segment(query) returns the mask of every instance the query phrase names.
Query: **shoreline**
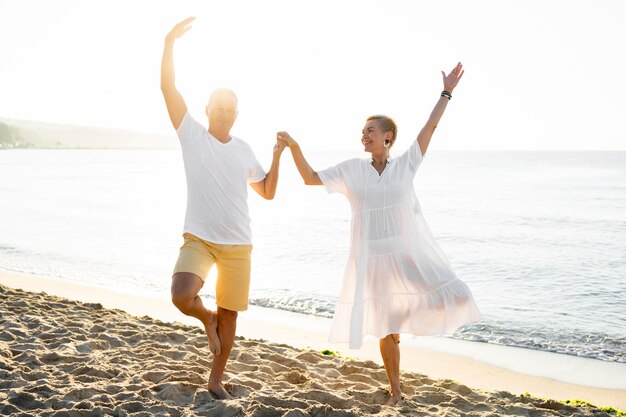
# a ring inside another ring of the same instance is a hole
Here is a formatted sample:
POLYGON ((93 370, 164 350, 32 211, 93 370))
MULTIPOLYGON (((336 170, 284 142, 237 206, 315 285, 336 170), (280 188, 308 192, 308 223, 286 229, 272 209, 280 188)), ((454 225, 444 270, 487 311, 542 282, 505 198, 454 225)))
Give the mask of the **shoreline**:
MULTIPOLYGON (((516 394, 528 393, 536 397, 563 400, 579 399, 600 406, 611 406, 626 411, 626 371, 626 365, 551 353, 444 338, 424 337, 412 339, 404 335, 401 346, 401 368, 403 372, 415 372, 437 379, 443 378, 459 381, 472 388, 493 391, 506 391, 516 394), (565 379, 576 383, 558 381, 544 375, 559 374, 565 379), (508 369, 513 365, 517 366, 514 370, 508 369)), ((317 317, 253 306, 239 315, 237 335, 252 339, 261 339, 276 343, 320 351, 327 349, 337 352, 344 357, 353 357, 381 364, 377 340, 373 338, 366 339, 361 350, 349 350, 344 346, 327 343, 327 334, 330 320, 317 317)), ((164 297, 149 293, 136 294, 123 293, 102 287, 73 281, 0 270, 0 284, 37 293, 41 292, 69 299, 90 303, 98 303, 108 309, 119 309, 138 317, 147 316, 166 322, 176 322, 199 327, 194 319, 184 316, 164 297)))

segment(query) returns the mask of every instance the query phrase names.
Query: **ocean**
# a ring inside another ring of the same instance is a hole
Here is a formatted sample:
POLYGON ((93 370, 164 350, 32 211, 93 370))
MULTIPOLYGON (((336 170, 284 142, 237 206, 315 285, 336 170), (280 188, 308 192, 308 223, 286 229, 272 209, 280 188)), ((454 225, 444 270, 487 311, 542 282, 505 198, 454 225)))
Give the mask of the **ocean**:
MULTIPOLYGON (((449 337, 626 363, 626 152, 535 152, 428 151, 414 184, 426 219, 459 277, 470 286, 484 318, 481 322, 461 329, 449 337)), ((171 274, 182 240, 186 188, 180 150, 12 150, 0 152, 0 268, 74 280, 135 292, 169 292, 171 274)), ((322 187, 305 187, 293 166, 289 150, 283 156, 277 197, 267 202, 248 189, 254 242, 251 304, 332 318, 348 253, 350 209, 345 197, 327 194, 322 187)), ((305 153, 313 168, 322 169, 362 153, 314 151, 305 153)), ((201 294, 209 300, 214 292, 214 270, 201 294)), ((267 169, 270 153, 257 155, 267 169)))

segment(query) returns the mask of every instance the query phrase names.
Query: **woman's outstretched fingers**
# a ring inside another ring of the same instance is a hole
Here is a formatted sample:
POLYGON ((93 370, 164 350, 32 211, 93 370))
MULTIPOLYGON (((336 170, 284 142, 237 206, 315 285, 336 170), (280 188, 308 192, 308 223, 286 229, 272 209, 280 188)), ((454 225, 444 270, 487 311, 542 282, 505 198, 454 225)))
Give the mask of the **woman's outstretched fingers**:
POLYGON ((443 70, 442 74, 444 85, 444 89, 450 93, 456 86, 464 73, 463 66, 460 61, 447 76, 443 70))
POLYGON ((454 73, 455 71, 455 75, 457 78, 457 80, 461 80, 460 79, 464 73, 463 66, 460 61, 456 67, 454 73))

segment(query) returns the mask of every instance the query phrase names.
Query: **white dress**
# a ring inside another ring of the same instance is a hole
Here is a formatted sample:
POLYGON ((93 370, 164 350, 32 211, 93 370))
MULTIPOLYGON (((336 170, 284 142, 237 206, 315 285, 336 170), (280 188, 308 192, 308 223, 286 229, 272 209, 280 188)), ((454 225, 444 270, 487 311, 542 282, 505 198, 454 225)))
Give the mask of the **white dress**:
POLYGON ((348 342, 351 349, 360 348, 364 335, 371 335, 381 338, 393 333, 408 333, 416 335, 447 334, 466 324, 479 321, 480 314, 468 286, 457 278, 446 257, 435 241, 423 217, 413 186, 414 176, 423 159, 418 142, 414 141, 411 147, 398 158, 390 158, 381 176, 371 164, 371 159, 351 159, 317 173, 329 193, 338 192, 348 197, 352 210, 351 231, 351 244, 341 293, 335 309, 329 340, 335 343, 348 342))

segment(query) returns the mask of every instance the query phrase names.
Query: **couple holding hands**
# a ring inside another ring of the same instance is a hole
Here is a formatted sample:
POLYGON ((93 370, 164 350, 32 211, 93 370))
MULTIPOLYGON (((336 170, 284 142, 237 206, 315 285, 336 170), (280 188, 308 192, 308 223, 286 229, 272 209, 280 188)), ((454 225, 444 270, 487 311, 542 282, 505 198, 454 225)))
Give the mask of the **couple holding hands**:
POLYGON ((229 133, 238 115, 237 97, 231 90, 219 89, 213 92, 205 109, 208 120, 208 129, 190 117, 183 96, 176 90, 173 57, 174 41, 186 33, 193 18, 188 18, 177 24, 166 36, 161 69, 161 86, 170 118, 180 140, 187 182, 187 207, 184 225, 184 241, 173 273, 171 291, 173 304, 183 313, 199 319, 205 327, 210 349, 214 356, 208 386, 209 391, 218 399, 232 398, 222 384, 224 370, 234 342, 238 312, 247 309, 250 278, 251 233, 247 199, 247 184, 266 200, 274 197, 278 179, 280 156, 287 146, 290 150, 296 166, 306 185, 323 185, 327 191, 344 194, 351 204, 351 242, 341 293, 336 306, 328 341, 336 343, 348 343, 351 349, 359 348, 365 335, 379 337, 380 349, 390 386, 389 406, 401 400, 399 334, 428 335, 449 333, 466 324, 479 321, 480 314, 467 285, 457 278, 446 257, 435 241, 423 217, 413 186, 413 181, 434 132, 463 73, 460 62, 448 75, 442 72, 444 89, 427 122, 405 152, 393 158, 389 154, 396 141, 397 127, 392 119, 383 115, 368 116, 362 131, 361 143, 370 158, 348 160, 321 171, 314 170, 307 162, 298 143, 286 132, 278 132, 270 170, 265 173, 248 144, 229 133), (217 267, 216 297, 217 311, 206 309, 198 295, 213 264, 217 267))

